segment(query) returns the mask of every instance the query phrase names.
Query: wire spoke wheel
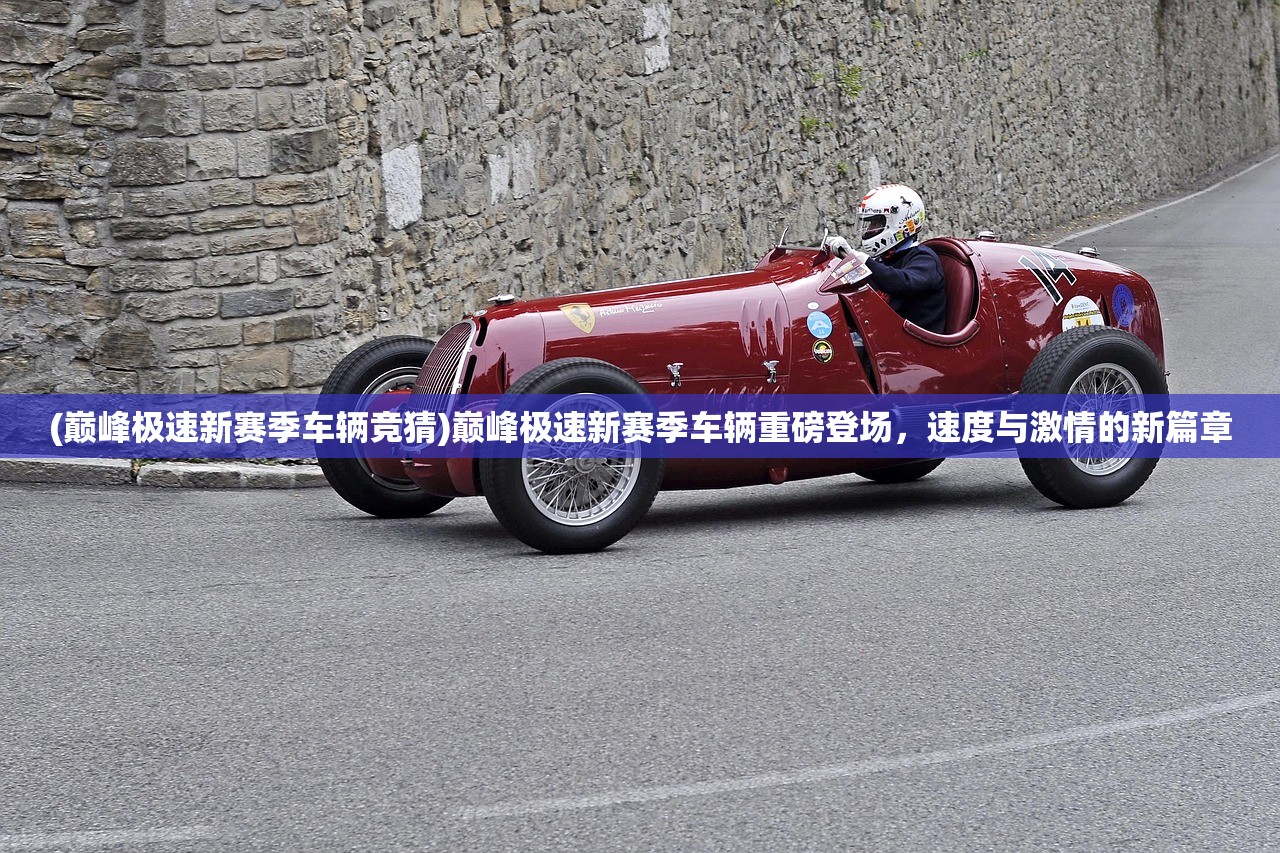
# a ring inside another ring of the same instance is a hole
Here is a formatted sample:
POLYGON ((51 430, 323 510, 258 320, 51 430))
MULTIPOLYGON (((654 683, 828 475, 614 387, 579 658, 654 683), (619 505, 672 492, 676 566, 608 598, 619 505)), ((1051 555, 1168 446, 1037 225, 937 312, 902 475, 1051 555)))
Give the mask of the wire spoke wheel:
POLYGON ((1162 364, 1143 341, 1127 331, 1104 326, 1070 328, 1049 341, 1029 366, 1020 386, 1021 395, 1050 395, 1065 398, 1065 412, 1093 413, 1093 419, 1083 418, 1067 427, 1066 457, 1042 458, 1033 454, 1021 455, 1021 465, 1031 483, 1045 497, 1070 508, 1094 508, 1120 504, 1142 487, 1158 463, 1159 447, 1153 454, 1133 440, 1125 418, 1116 418, 1102 430, 1103 418, 1146 411, 1153 414, 1167 404, 1168 387, 1162 364))
MULTIPOLYGON (((526 493, 535 508, 549 519, 570 526, 585 526, 606 518, 624 504, 640 479, 641 451, 638 443, 627 445, 597 441, 593 443, 540 444, 530 450, 537 454, 522 459, 522 476, 526 493)), ((620 419, 625 410, 606 396, 579 394, 561 401, 549 409, 551 414, 571 412, 580 417, 583 424, 590 423, 593 415, 614 414, 620 419)))
MULTIPOLYGON (((337 402, 324 402, 332 396, 343 398, 343 405, 355 397, 354 410, 368 412, 371 408, 386 407, 378 401, 383 395, 412 390, 419 371, 432 352, 433 344, 428 340, 413 336, 396 336, 372 341, 361 346, 344 358, 331 373, 321 392, 321 405, 332 408, 337 402)), ((375 473, 368 460, 358 451, 350 456, 319 459, 320 467, 331 486, 348 503, 369 514, 384 518, 420 517, 430 514, 450 502, 453 498, 426 493, 409 478, 389 477, 375 473)), ((409 394, 397 394, 397 402, 410 400, 409 394)))
POLYGON ((572 459, 548 459, 534 458, 522 460, 527 493, 537 509, 548 517, 565 524, 576 526, 592 523, 608 516, 625 502, 638 480, 640 467, 638 458, 616 459, 583 457, 572 459))
POLYGON ((524 444, 520 458, 480 459, 479 472, 484 496, 505 529, 526 544, 548 553, 579 553, 603 550, 630 531, 649 508, 660 486, 665 468, 664 459, 644 456, 642 441, 622 442, 622 424, 628 409, 616 397, 643 398, 644 390, 634 378, 616 366, 595 359, 569 358, 545 363, 521 377, 506 393, 516 399, 521 395, 546 395, 558 398, 544 409, 556 425, 552 435, 542 432, 535 441, 524 444))
MULTIPOLYGON (((398 366, 390 369, 373 379, 357 401, 356 411, 368 411, 369 405, 381 395, 402 391, 412 391, 419 369, 409 366, 398 366)), ((361 468, 370 479, 385 488, 395 491, 414 492, 419 487, 407 478, 395 479, 382 476, 373 471, 364 456, 356 455, 356 459, 361 468)))
MULTIPOLYGON (((1143 391, 1133 373, 1121 365, 1113 363, 1100 363, 1087 368, 1072 384, 1067 394, 1069 410, 1093 413, 1096 419, 1098 414, 1123 412, 1129 415, 1140 409, 1139 396, 1143 391)), ((1130 462, 1138 445, 1134 440, 1124 442, 1110 442, 1092 441, 1068 447, 1068 458, 1082 471, 1091 476, 1103 476, 1116 472, 1130 462)))

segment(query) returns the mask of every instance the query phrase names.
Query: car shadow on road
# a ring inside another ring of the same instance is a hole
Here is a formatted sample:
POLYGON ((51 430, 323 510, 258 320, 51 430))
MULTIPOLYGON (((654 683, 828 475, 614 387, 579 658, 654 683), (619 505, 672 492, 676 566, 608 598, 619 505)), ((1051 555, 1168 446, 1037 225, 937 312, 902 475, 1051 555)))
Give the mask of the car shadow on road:
MULTIPOLYGON (((1071 512, 1045 499, 1022 477, 1000 477, 980 481, 969 477, 953 478, 938 474, 917 482, 891 485, 871 483, 858 478, 820 479, 776 486, 762 486, 694 492, 662 492, 638 526, 638 531, 697 532, 699 528, 721 531, 739 526, 743 533, 760 529, 752 523, 842 519, 917 518, 926 513, 934 519, 951 514, 966 516, 975 511, 1011 514, 1071 512)), ((468 557, 506 555, 544 556, 518 542, 503 529, 479 497, 454 502, 428 517, 404 519, 381 519, 360 515, 336 515, 324 520, 343 525, 351 536, 394 549, 420 549, 424 543, 457 555, 465 567, 468 557)), ((609 550, 614 554, 626 549, 626 538, 609 550)))
POLYGON ((828 481, 822 491, 811 486, 788 494, 785 486, 772 490, 763 488, 722 492, 716 501, 698 507, 662 505, 661 496, 642 523, 651 528, 672 528, 714 525, 721 527, 727 522, 817 518, 829 518, 838 514, 855 514, 862 517, 892 515, 950 508, 968 510, 980 505, 983 509, 1025 511, 1045 502, 1028 483, 1012 487, 1006 482, 958 485, 938 479, 905 484, 885 485, 861 481, 828 481))

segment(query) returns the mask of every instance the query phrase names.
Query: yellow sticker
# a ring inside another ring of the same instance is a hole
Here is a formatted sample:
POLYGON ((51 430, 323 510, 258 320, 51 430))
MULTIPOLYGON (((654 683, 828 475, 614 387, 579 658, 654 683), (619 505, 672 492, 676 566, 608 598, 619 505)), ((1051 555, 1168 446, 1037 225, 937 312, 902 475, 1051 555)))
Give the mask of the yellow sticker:
POLYGON ((1071 298, 1067 303, 1064 309, 1062 327, 1064 331, 1076 327, 1085 327, 1093 325, 1106 325, 1098 304, 1088 297, 1083 295, 1078 295, 1071 298))
POLYGON ((591 306, 583 303, 567 304, 559 308, 577 328, 583 332, 589 334, 593 331, 596 321, 595 313, 591 306))

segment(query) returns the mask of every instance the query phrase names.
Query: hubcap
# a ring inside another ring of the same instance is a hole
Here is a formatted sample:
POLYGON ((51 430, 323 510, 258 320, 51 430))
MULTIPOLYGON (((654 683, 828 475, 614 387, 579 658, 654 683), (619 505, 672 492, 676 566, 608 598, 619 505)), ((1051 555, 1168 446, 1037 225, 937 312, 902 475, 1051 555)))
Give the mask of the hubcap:
MULTIPOLYGON (((356 407, 357 411, 366 411, 371 401, 383 394, 404 390, 412 390, 419 371, 418 368, 402 366, 390 369, 374 379, 358 399, 356 407)), ((390 478, 379 475, 372 470, 364 457, 357 454, 356 459, 369 478, 386 488, 398 491, 416 491, 419 487, 409 479, 390 478)))
MULTIPOLYGON (((569 446, 552 442, 527 447, 521 470, 526 495, 541 514, 560 524, 577 527, 600 522, 616 512, 633 492, 639 479, 642 461, 639 443, 604 442, 569 446)), ((625 409, 608 398, 597 395, 578 394, 557 402, 547 411, 569 411, 586 414, 588 420, 593 412, 616 413, 619 419, 625 409)))
MULTIPOLYGON (((1139 383, 1130 371, 1116 363, 1102 363, 1089 368, 1076 379, 1068 393, 1068 406, 1073 410, 1100 412, 1104 411, 1134 413, 1142 408, 1138 397, 1142 392, 1139 383)), ((1120 470, 1131 460, 1137 446, 1135 441, 1104 443, 1097 441, 1070 447, 1069 457, 1075 466, 1090 476, 1104 476, 1120 470)))

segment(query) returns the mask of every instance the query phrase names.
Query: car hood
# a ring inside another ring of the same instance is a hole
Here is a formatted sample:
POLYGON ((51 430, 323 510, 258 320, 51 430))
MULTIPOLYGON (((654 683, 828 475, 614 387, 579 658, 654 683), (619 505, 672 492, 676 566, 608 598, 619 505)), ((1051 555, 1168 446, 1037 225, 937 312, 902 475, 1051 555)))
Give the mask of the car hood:
POLYGON ((765 376, 764 362, 776 361, 783 372, 787 366, 790 315, 779 286, 820 273, 812 254, 787 256, 747 271, 601 291, 547 297, 493 308, 485 312, 486 338, 504 346, 508 334, 528 334, 530 314, 539 316, 544 336, 541 361, 578 357, 602 359, 622 368, 644 384, 665 385, 671 378, 670 364, 680 363, 684 378, 705 380, 765 376))

